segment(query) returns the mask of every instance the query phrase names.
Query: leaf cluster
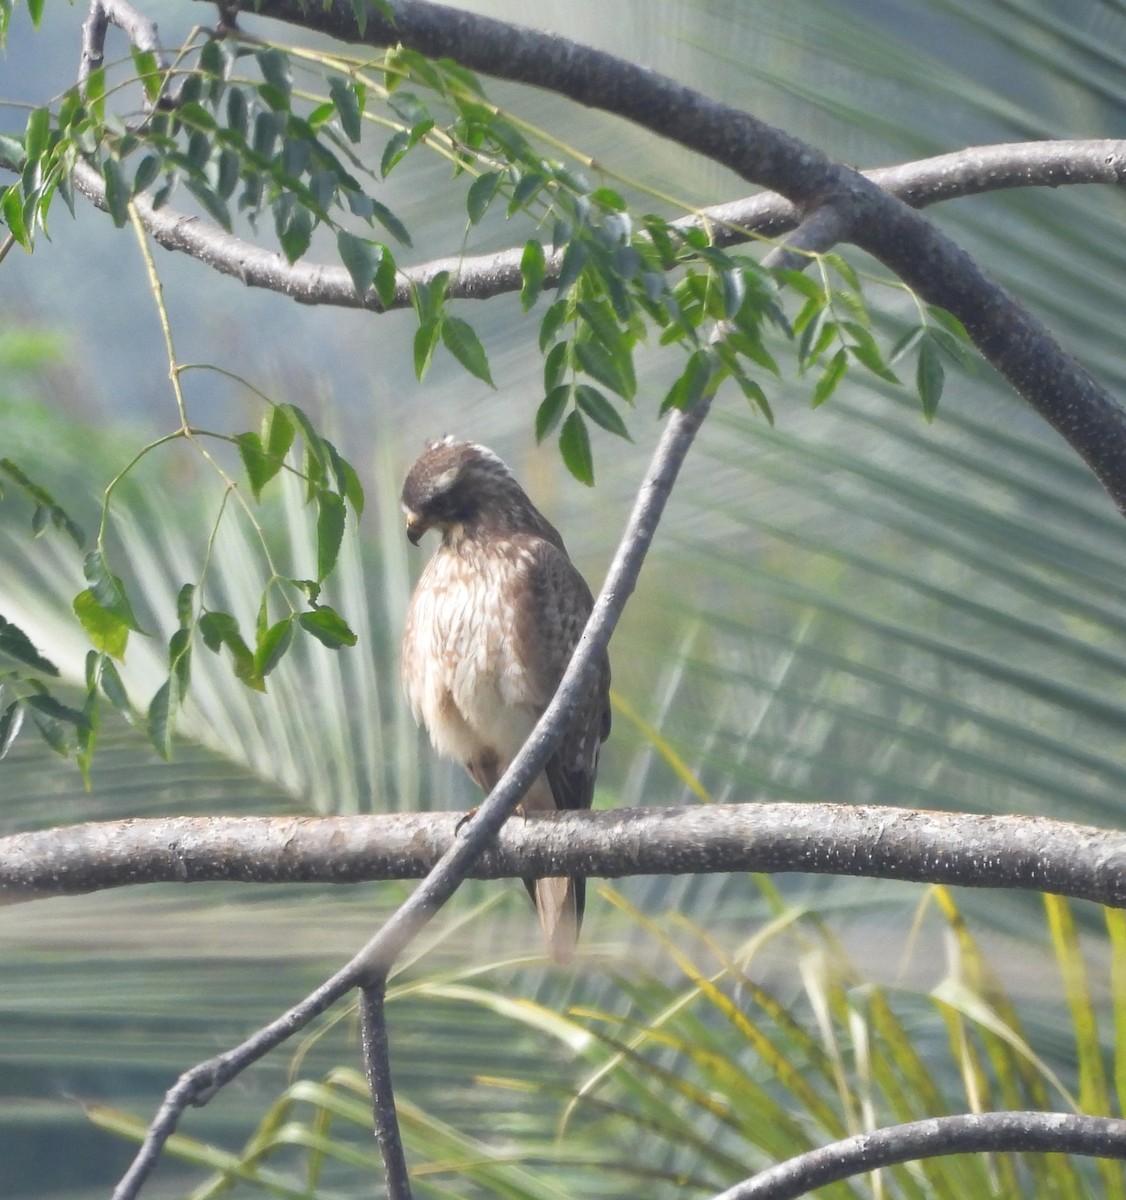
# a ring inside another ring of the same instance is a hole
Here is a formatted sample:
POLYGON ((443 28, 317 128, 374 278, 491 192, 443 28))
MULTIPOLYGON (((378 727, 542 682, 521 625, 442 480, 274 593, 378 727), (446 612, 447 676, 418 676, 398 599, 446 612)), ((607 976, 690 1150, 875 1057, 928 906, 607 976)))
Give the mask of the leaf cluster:
MULTIPOLYGON (((306 504, 315 511, 315 566, 310 579, 280 575, 273 567, 263 540, 267 572, 252 632, 244 634, 234 614, 208 603, 207 562, 198 581, 181 584, 176 599, 176 627, 167 644, 167 676, 147 705, 143 727, 161 756, 170 757, 176 719, 190 691, 193 651, 198 639, 212 654, 228 653, 235 677, 253 691, 265 692, 267 680, 302 631, 331 650, 354 645, 357 638, 339 612, 321 599, 322 588, 338 562, 349 505, 357 518, 363 512, 364 496, 357 474, 332 443, 318 433, 303 410, 292 404, 272 405, 260 431, 248 431, 234 436, 251 497, 256 501, 283 470, 301 484, 306 504), (289 465, 298 438, 303 448, 299 467, 289 465)), ((61 702, 42 677, 57 679, 61 672, 17 625, 0 617, 0 655, 14 664, 0 676, 11 696, 0 713, 0 756, 12 745, 26 711, 51 747, 64 756, 73 753, 88 782, 103 700, 131 723, 138 718, 117 664, 124 664, 130 635, 151 636, 140 622, 126 582, 112 569, 105 546, 106 520, 96 545, 82 560, 87 586, 73 598, 72 608, 92 647, 85 665, 85 701, 80 709, 61 702)), ((0 468, 35 504, 31 525, 36 537, 51 526, 63 531, 80 550, 86 541, 81 530, 46 490, 6 458, 0 468)), ((210 540, 215 537, 228 505, 224 502, 210 540)), ((110 516, 110 492, 106 493, 105 519, 110 516)))

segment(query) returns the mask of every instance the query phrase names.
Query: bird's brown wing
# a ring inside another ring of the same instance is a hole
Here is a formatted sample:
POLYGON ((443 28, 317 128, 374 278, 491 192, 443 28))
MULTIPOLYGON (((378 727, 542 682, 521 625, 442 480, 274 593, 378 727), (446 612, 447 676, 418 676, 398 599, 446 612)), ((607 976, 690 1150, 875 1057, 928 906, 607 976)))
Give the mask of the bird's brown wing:
MULTIPOLYGON (((574 651, 593 606, 590 590, 562 547, 537 538, 527 547, 529 567, 521 619, 517 624, 517 656, 523 661, 540 712, 550 702, 574 651)), ((557 810, 590 808, 592 801, 600 747, 609 734, 611 720, 609 699, 610 671, 608 658, 604 653, 595 676, 575 710, 560 743, 544 769, 557 810)), ((548 933, 555 958, 565 961, 581 926, 585 904, 585 878, 575 875, 566 880, 524 880, 544 920, 545 889, 557 907, 565 907, 574 915, 557 934, 548 933)))
MULTIPOLYGON (((541 711, 551 699, 565 671, 593 607, 591 591, 563 549, 538 538, 529 548, 526 601, 517 627, 518 657, 523 661, 541 711)), ((610 732, 611 717, 609 700, 610 670, 608 657, 603 654, 598 671, 572 716, 561 742, 545 768, 557 809, 583 809, 591 806, 600 746, 610 732)))

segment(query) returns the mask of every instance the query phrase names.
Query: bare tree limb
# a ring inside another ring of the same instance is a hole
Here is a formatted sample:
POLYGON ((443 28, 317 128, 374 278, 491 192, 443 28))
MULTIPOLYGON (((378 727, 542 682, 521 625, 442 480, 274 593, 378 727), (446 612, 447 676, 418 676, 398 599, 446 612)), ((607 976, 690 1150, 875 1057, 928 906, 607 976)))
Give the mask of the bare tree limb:
POLYGON ((110 25, 121 29, 136 48, 153 54, 159 68, 165 72, 169 65, 161 44, 156 23, 139 12, 125 0, 92 0, 83 26, 82 47, 78 75, 78 84, 83 90, 91 72, 103 65, 105 39, 110 25))
MULTIPOLYGON (((892 195, 917 208, 953 199, 1013 188, 1101 183, 1119 186, 1126 180, 1126 140, 1024 142, 980 147, 862 173, 892 195)), ((209 220, 165 206, 155 211, 145 196, 137 196, 134 201, 146 230, 166 249, 187 254, 220 273, 233 277, 247 286, 275 291, 301 303, 386 311, 374 288, 360 296, 346 268, 302 261, 290 264, 281 254, 264 249, 220 228, 209 220)), ((484 255, 443 257, 398 272, 394 300, 386 309, 409 308, 412 283, 429 283, 441 272, 450 275, 450 298, 483 300, 520 290, 522 246, 484 255)), ((777 194, 763 193, 703 209, 701 215, 682 218, 672 224, 683 228, 708 226, 717 245, 728 247, 756 237, 778 237, 794 229, 800 217, 794 205, 777 194)), ((104 180, 89 164, 78 163, 74 183, 98 208, 106 208, 104 180)), ((563 255, 547 251, 544 287, 554 287, 563 255)), ((0 161, 0 165, 18 171, 19 164, 0 161)))
POLYGON ((410 1200, 412 1195, 407 1165, 401 1139, 394 1098, 385 1007, 385 980, 380 980, 361 988, 359 1006, 365 1071, 372 1099, 374 1131, 383 1161, 388 1200, 410 1200))
POLYGON ((551 755, 573 707, 582 696, 631 593, 683 461, 709 408, 703 401, 689 411, 671 412, 639 490, 622 538, 592 612, 557 692, 523 747, 497 785, 416 890, 353 959, 309 995, 239 1045, 186 1071, 167 1093, 135 1159, 115 1189, 114 1200, 134 1200, 188 1105, 205 1103, 215 1091, 302 1028, 354 987, 369 987, 384 980, 395 959, 453 893, 484 849, 490 844, 551 755))
MULTIPOLYGON (((976 887, 1036 889, 1114 906, 1126 906, 1126 833, 1039 817, 960 814, 884 807, 780 803, 749 803, 707 806, 638 808, 538 815, 507 823, 466 870, 466 876, 489 879, 577 873, 606 879, 641 874, 691 874, 729 872, 804 872, 887 878, 976 887)), ((344 817, 186 817, 94 823, 13 835, 0 839, 0 902, 7 903, 153 882, 344 883, 424 877, 459 842, 457 813, 410 813, 344 817)))
POLYGON ((885 1166, 950 1154, 1014 1152, 1065 1153, 1092 1157, 1126 1159, 1126 1120, 1055 1112, 1012 1111, 951 1115, 883 1128, 823 1146, 766 1170, 716 1196, 712 1200, 791 1200, 825 1185, 885 1166))

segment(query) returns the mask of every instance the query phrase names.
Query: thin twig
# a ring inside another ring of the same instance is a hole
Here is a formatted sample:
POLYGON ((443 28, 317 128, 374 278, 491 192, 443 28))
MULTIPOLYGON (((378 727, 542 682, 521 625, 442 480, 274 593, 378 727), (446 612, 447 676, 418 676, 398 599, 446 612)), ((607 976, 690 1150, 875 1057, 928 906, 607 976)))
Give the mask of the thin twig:
POLYGON ((879 1129, 820 1147, 764 1171, 713 1198, 717 1200, 791 1200, 828 1184, 889 1165, 951 1154, 1017 1152, 1064 1153, 1090 1157, 1126 1159, 1126 1120, 1055 1112, 1013 1111, 943 1116, 879 1129))
POLYGON ((372 1099, 374 1131, 383 1161, 388 1200, 411 1200, 410 1180, 399 1129, 393 1091, 385 1008, 385 980, 380 980, 361 988, 359 1005, 362 1047, 366 1074, 372 1099))
POLYGON ((214 1092, 305 1026, 353 988, 383 981, 397 956, 456 890, 478 856, 488 846, 553 752, 574 704, 581 697, 629 597, 682 464, 708 409, 704 402, 687 412, 674 411, 669 417, 641 485, 617 551, 576 651, 555 695, 524 746, 489 797, 419 887, 354 958, 308 996, 239 1045, 186 1071, 168 1092, 134 1160, 114 1191, 114 1200, 134 1200, 187 1107, 205 1103, 214 1092))

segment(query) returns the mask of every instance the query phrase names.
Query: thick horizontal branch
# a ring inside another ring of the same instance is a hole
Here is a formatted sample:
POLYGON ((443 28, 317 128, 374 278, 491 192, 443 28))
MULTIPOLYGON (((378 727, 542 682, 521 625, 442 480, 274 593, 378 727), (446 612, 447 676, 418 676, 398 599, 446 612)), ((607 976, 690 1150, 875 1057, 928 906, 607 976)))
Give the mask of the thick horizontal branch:
MULTIPOLYGON (((1004 144, 979 147, 862 173, 881 188, 916 208, 952 199, 1012 188, 1098 183, 1116 185, 1126 182, 1126 140, 1080 140, 1004 144)), ((283 257, 228 232, 206 219, 167 207, 155 210, 143 195, 136 202, 141 220, 154 239, 166 249, 190 255, 218 272, 236 278, 247 286, 275 291, 301 303, 385 311, 374 287, 361 297, 346 268, 301 261, 291 264, 283 257)), ((487 299, 521 290, 523 245, 485 255, 444 257, 398 272, 392 309, 410 307, 411 285, 429 282, 442 272, 450 277, 449 296, 461 299, 487 299)), ((686 217, 674 223, 680 227, 707 226, 720 246, 730 246, 756 237, 777 237, 790 231, 800 222, 797 207, 776 193, 763 193, 703 209, 699 216, 686 217)), ((104 180, 89 164, 79 164, 74 172, 77 186, 97 207, 106 208, 104 180)), ((562 255, 548 253, 544 285, 551 288, 557 280, 562 255)), ((1 164, 15 170, 19 164, 1 164)))
MULTIPOLYGON (((753 803, 743 804, 565 813, 511 820, 467 873, 479 879, 579 873, 590 876, 735 872, 801 872, 889 878, 966 886, 1034 889, 1126 907, 1126 833, 1033 817, 968 815, 878 807, 753 803)), ((432 813, 323 818, 212 817, 135 820, 87 824, 12 835, 0 840, 0 900, 10 903, 56 894, 76 894, 141 883, 218 881, 347 883, 423 877, 454 843, 460 813, 432 813)))

